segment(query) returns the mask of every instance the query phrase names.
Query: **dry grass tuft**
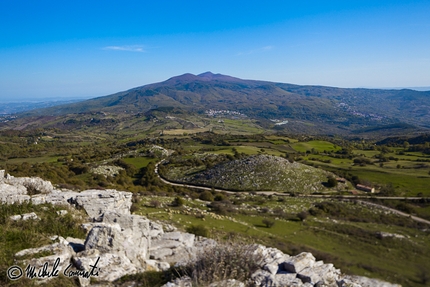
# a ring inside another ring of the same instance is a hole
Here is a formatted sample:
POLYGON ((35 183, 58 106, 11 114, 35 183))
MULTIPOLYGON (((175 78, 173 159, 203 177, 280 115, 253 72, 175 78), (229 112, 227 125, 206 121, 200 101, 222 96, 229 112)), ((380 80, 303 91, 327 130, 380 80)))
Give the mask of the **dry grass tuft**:
POLYGON ((251 287, 249 280, 252 274, 260 268, 263 257, 256 249, 256 245, 247 245, 236 243, 227 243, 225 244, 219 244, 204 250, 198 254, 195 260, 181 267, 177 270, 180 276, 186 275, 190 277, 194 286, 207 286, 212 283, 231 279, 235 279, 244 283, 251 287))

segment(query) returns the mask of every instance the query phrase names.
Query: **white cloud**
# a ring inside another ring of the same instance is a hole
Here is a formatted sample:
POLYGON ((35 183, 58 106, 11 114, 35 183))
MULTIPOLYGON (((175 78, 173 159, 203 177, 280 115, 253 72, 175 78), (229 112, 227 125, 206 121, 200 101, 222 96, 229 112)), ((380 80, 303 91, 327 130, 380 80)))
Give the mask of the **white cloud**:
POLYGON ((240 52, 238 53, 239 57, 241 55, 248 55, 256 53, 264 52, 272 50, 274 47, 269 45, 267 46, 261 47, 257 49, 252 50, 245 52, 240 52))
POLYGON ((137 45, 133 45, 131 46, 108 46, 103 48, 103 50, 124 51, 135 52, 146 52, 143 46, 137 45))

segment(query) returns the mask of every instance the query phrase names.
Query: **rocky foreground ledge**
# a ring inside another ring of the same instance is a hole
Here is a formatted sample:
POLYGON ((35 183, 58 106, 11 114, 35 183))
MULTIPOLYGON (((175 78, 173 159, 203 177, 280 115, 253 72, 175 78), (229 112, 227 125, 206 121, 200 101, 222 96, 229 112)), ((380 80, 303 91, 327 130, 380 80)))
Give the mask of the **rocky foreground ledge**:
MULTIPOLYGON (((50 182, 37 178, 15 178, 0 170, 0 201, 4 204, 20 203, 30 201, 34 204, 51 203, 55 205, 63 205, 72 208, 82 208, 88 213, 89 221, 82 226, 88 231, 85 239, 52 236, 53 244, 41 247, 23 250, 17 253, 16 257, 24 256, 28 258, 46 252, 53 255, 19 261, 21 265, 34 267, 35 270, 43 270, 44 265, 54 268, 64 274, 78 276, 81 286, 115 286, 112 282, 128 274, 133 274, 150 270, 155 271, 167 270, 174 265, 179 267, 195 260, 197 256, 216 246, 224 246, 209 238, 196 238, 195 235, 178 231, 172 226, 148 220, 146 217, 130 214, 132 194, 128 192, 112 190, 88 190, 80 192, 56 190, 50 182), (89 281, 93 275, 99 283, 93 284, 89 281)), ((366 277, 345 275, 331 264, 316 260, 312 254, 305 252, 292 257, 274 248, 270 248, 260 245, 252 245, 252 252, 259 255, 258 269, 251 275, 247 282, 241 282, 233 279, 221 281, 210 284, 211 287, 256 286, 274 287, 279 286, 375 287, 384 287, 401 286, 366 277)), ((193 286, 191 278, 184 276, 164 285, 164 287, 178 287, 193 286)), ((37 220, 37 213, 11 216, 11 220, 37 220)))

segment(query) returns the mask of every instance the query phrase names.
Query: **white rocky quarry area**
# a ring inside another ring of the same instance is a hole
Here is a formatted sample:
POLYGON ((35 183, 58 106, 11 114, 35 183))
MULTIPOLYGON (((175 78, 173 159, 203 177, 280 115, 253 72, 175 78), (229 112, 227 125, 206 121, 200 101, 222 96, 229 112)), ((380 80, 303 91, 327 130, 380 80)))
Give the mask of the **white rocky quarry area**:
MULTIPOLYGON (((82 226, 88 231, 86 239, 52 237, 53 243, 47 246, 23 250, 16 254, 17 259, 23 256, 27 258, 35 257, 43 251, 53 255, 27 260, 19 260, 24 265, 30 265, 40 269, 47 261, 50 267, 59 262, 58 269, 64 271, 71 264, 71 270, 90 271, 91 267, 96 265, 97 281, 105 282, 103 286, 114 286, 111 282, 125 275, 152 270, 167 270, 172 265, 180 265, 194 259, 197 254, 212 246, 220 244, 211 239, 197 238, 192 234, 178 231, 172 226, 150 221, 146 217, 130 214, 132 193, 113 190, 88 190, 81 192, 56 190, 51 183, 38 178, 17 178, 5 175, 4 171, 0 171, 0 201, 4 204, 9 204, 30 201, 34 204, 50 203, 83 208, 89 216, 89 221, 82 226)), ((385 287, 400 286, 377 280, 364 277, 344 275, 331 264, 316 260, 312 254, 305 252, 295 256, 284 254, 280 250, 255 244, 255 251, 263 256, 259 270, 252 274, 250 283, 256 286, 325 286, 342 287, 346 286, 361 287, 385 287)), ((183 277, 163 285, 167 287, 193 286, 189 278, 183 277)), ((209 286, 245 286, 245 283, 233 279, 214 283, 209 286)), ((27 219, 37 220, 37 214, 17 215, 14 220, 27 219)), ((90 279, 79 277, 81 286, 91 286, 90 279)), ((101 286, 98 282, 94 286, 101 286)))

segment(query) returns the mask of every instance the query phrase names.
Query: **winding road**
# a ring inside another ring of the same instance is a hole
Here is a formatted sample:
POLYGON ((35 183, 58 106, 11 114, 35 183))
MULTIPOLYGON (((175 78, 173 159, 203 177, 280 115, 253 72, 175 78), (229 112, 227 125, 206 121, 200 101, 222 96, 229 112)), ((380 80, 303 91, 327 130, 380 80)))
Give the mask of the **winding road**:
MULTIPOLYGON (((425 219, 402 212, 398 210, 374 203, 367 202, 360 199, 368 199, 403 200, 418 200, 423 197, 394 197, 372 196, 366 196, 344 195, 297 195, 294 197, 319 198, 332 198, 337 199, 356 200, 362 204, 383 209, 399 215, 411 218, 412 220, 430 225, 430 221, 425 219)), ((222 192, 230 194, 245 193, 250 193, 250 192, 263 195, 290 196, 290 194, 282 193, 274 191, 236 191, 221 189, 211 188, 197 185, 177 183, 169 181, 162 177, 159 173, 159 169, 158 166, 165 160, 163 160, 155 164, 155 172, 157 176, 163 183, 175 186, 191 188, 213 191, 222 192)))

